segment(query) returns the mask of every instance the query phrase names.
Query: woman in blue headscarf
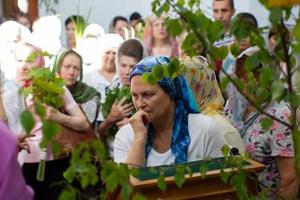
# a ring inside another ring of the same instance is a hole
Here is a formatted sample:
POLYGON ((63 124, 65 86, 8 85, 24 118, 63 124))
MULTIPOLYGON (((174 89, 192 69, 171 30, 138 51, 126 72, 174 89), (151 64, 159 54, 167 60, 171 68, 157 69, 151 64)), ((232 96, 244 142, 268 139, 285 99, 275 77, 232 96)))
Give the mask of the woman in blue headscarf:
POLYGON ((132 71, 130 77, 130 84, 133 103, 137 111, 130 119, 130 123, 120 129, 115 138, 114 151, 114 161, 120 163, 126 163, 134 167, 152 166, 182 163, 207 158, 218 157, 222 156, 221 151, 224 141, 220 133, 219 128, 212 119, 199 113, 197 104, 187 83, 183 76, 179 76, 174 79, 167 77, 162 78, 157 84, 152 85, 142 80, 142 75, 147 72, 151 72, 154 66, 160 65, 165 68, 169 63, 169 59, 165 57, 148 57, 139 62, 132 71))

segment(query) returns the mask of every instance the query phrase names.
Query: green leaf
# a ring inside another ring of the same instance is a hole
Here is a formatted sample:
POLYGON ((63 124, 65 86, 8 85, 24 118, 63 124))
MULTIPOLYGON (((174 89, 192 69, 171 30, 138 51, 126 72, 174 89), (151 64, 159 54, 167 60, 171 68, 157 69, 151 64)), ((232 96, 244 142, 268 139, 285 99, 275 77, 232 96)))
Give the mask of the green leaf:
POLYGON ((233 56, 236 57, 238 56, 240 51, 239 46, 237 43, 235 43, 230 46, 230 51, 233 56))
POLYGON ((265 41, 263 37, 263 36, 258 33, 253 33, 252 35, 251 33, 251 37, 250 40, 252 45, 256 45, 261 48, 261 49, 265 47, 265 41))
POLYGON ((217 59, 224 60, 226 57, 228 53, 228 48, 225 46, 218 47, 210 46, 210 50, 215 59, 217 59))
POLYGON ((168 3, 164 3, 161 7, 160 6, 156 12, 155 12, 157 16, 161 16, 163 12, 168 13, 170 8, 168 3))
POLYGON ((299 47, 300 39, 300 21, 297 21, 297 23, 294 28, 294 35, 296 39, 297 43, 298 41, 298 45, 299 47))
POLYGON ((199 44, 199 40, 198 40, 196 35, 194 35, 196 34, 192 32, 188 34, 185 38, 181 46, 181 48, 182 48, 184 52, 188 54, 188 56, 192 57, 197 55, 198 54, 196 49, 194 48, 195 44, 199 44))
POLYGON ((72 183, 76 176, 76 172, 74 168, 70 167, 63 173, 64 178, 70 183, 72 183))
POLYGON ((132 191, 132 188, 130 184, 128 183, 124 185, 122 185, 121 194, 122 199, 126 200, 124 199, 131 199, 129 198, 132 191))
POLYGON ((209 169, 206 163, 202 163, 200 166, 199 171, 201 175, 201 178, 204 179, 206 177, 206 173, 209 169))
POLYGON ((58 123, 47 120, 43 120, 42 123, 43 123, 42 127, 43 137, 44 138, 47 140, 49 140, 53 139, 54 136, 59 133, 61 129, 60 130, 60 125, 58 123))
POLYGON ((224 46, 222 46, 218 48, 219 50, 219 55, 222 60, 223 60, 227 57, 228 53, 228 47, 224 46))
POLYGON ((35 123, 32 113, 28 110, 26 110, 22 112, 20 116, 20 120, 22 125, 24 129, 27 134, 31 134, 30 133, 33 128, 35 124, 35 123))
POLYGON ((283 96, 285 89, 283 83, 280 81, 274 81, 271 86, 272 100, 272 101, 277 100, 283 96))
POLYGON ((148 77, 147 82, 152 85, 156 84, 158 80, 153 74, 150 74, 148 77))
POLYGON ((229 146, 225 144, 225 145, 222 146, 221 150, 224 157, 229 156, 230 151, 230 147, 229 146))
POLYGON ((214 22, 212 22, 208 25, 207 30, 208 37, 207 37, 210 42, 213 43, 218 40, 222 38, 221 37, 224 33, 224 29, 222 23, 218 21, 214 22))
POLYGON ((270 12, 269 19, 272 24, 276 24, 280 22, 282 15, 282 10, 279 8, 274 8, 270 10, 270 12))
POLYGON ((185 172, 185 166, 181 165, 179 165, 177 166, 176 167, 175 182, 178 187, 181 188, 185 181, 185 176, 184 178, 185 172))
POLYGON ((41 104, 37 103, 35 104, 34 105, 35 111, 42 119, 45 115, 45 109, 41 104))
POLYGON ((101 174, 104 179, 105 184, 106 182, 106 186, 109 191, 113 191, 118 187, 119 183, 118 178, 115 174, 110 172, 110 171, 105 174, 105 172, 107 171, 103 170, 102 169, 101 174))
POLYGON ((159 80, 163 77, 164 71, 163 72, 163 67, 158 65, 158 66, 153 67, 152 75, 153 74, 157 80, 159 80))
POLYGON ((158 183, 157 184, 160 190, 165 191, 166 191, 167 187, 167 185, 165 181, 165 177, 164 177, 163 173, 161 173, 158 179, 158 183))
MULTIPOLYGON (((299 54, 300 52, 300 42, 295 42, 295 44, 292 44, 292 48, 294 51, 294 52, 299 54)), ((300 32, 300 31, 299 30, 299 32, 300 32)))
POLYGON ((182 33, 183 29, 181 24, 180 24, 178 19, 168 19, 166 22, 166 23, 168 30, 169 34, 174 37, 180 35, 182 33))
POLYGON ((58 200, 67 200, 76 199, 76 193, 75 189, 71 188, 70 188, 63 190, 63 191, 59 196, 58 200))
POLYGON ((264 130, 269 130, 272 125, 273 121, 272 119, 268 118, 263 118, 261 121, 261 125, 264 130))
POLYGON ((228 84, 230 82, 228 78, 227 77, 223 77, 222 79, 221 77, 220 83, 220 87, 222 91, 225 91, 228 84))
POLYGON ((207 18, 202 12, 199 12, 198 16, 197 14, 197 21, 198 21, 200 30, 206 31, 206 30, 208 26, 211 22, 209 18, 207 18))
POLYGON ((231 173, 227 172, 226 172, 222 169, 221 168, 220 174, 221 180, 225 183, 227 184, 228 182, 229 177, 231 173))
POLYGON ((269 86, 270 82, 275 79, 275 74, 274 70, 270 67, 264 67, 260 69, 259 80, 260 85, 264 87, 269 86))
POLYGON ((160 0, 153 0, 151 4, 152 11, 153 13, 157 13, 157 7, 160 6, 160 0))
POLYGON ((199 5, 200 4, 199 0, 189 0, 188 5, 190 8, 191 9, 192 9, 194 5, 199 5))
POLYGON ((300 105, 300 98, 299 94, 294 93, 292 94, 291 95, 290 101, 291 103, 294 107, 299 107, 300 105))
POLYGON ((182 8, 185 4, 185 0, 178 0, 177 3, 177 5, 181 6, 182 8))
POLYGON ((147 200, 147 198, 138 193, 133 196, 133 200, 147 200))
POLYGON ((61 147, 59 143, 54 141, 52 141, 51 144, 52 151, 55 156, 59 156, 61 153, 61 147))
POLYGON ((294 139, 293 139, 295 151, 296 152, 295 156, 296 154, 296 166, 298 173, 300 170, 300 152, 299 154, 300 150, 300 131, 296 129, 294 130, 293 131, 293 135, 294 139))
POLYGON ((192 167, 186 166, 186 170, 190 177, 192 177, 193 176, 193 172, 191 168, 192 167))
POLYGON ((244 64, 246 70, 249 72, 253 71, 253 70, 259 66, 261 62, 260 61, 259 56, 258 58, 258 53, 256 53, 248 57, 247 58, 244 64))

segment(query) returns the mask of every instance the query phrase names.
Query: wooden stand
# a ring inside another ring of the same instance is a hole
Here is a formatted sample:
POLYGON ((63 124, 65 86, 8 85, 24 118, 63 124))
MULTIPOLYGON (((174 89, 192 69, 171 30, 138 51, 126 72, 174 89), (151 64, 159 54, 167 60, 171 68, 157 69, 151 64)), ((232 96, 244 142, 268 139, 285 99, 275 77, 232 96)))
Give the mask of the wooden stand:
MULTIPOLYGON (((206 176, 203 180, 200 173, 194 173, 192 176, 186 175, 186 179, 184 184, 181 189, 177 187, 174 181, 174 177, 166 177, 165 180, 167 184, 167 188, 166 192, 161 191, 157 186, 157 179, 145 180, 140 181, 136 178, 132 177, 130 181, 133 186, 135 192, 137 192, 143 195, 149 199, 168 199, 172 200, 177 199, 207 199, 205 200, 214 199, 237 199, 237 195, 229 184, 224 184, 221 179, 219 174, 221 170, 215 170, 211 171, 207 171, 206 176)), ((246 174, 256 177, 255 174, 263 170, 265 166, 253 160, 246 160, 251 164, 245 166, 245 170, 246 174)), ((251 193, 256 194, 258 188, 257 181, 247 179, 247 185, 248 189, 251 193)), ((229 171, 232 169, 227 169, 224 171, 229 171)))

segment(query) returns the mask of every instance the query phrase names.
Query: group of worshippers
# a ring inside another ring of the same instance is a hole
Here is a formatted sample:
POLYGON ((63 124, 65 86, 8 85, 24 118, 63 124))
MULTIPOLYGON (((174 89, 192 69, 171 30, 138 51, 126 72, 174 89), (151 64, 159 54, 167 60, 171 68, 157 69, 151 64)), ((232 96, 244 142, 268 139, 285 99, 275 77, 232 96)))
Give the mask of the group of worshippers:
MULTIPOLYGON (((249 153, 252 158, 266 165, 266 169, 259 175, 259 181, 275 191, 291 197, 296 193, 294 189, 298 185, 295 169, 295 157, 291 130, 278 122, 274 122, 270 130, 263 130, 260 123, 264 116, 260 114, 235 90, 233 85, 229 85, 223 94, 219 88, 218 77, 210 66, 210 61, 202 56, 188 57, 180 47, 180 40, 170 37, 165 25, 165 16, 160 17, 152 16, 147 19, 144 41, 137 38, 124 39, 124 35, 117 33, 106 33, 98 24, 90 24, 85 29, 82 40, 77 40, 73 34, 77 16, 71 16, 65 23, 70 39, 65 47, 59 50, 55 59, 44 58, 44 46, 37 46, 30 37, 30 33, 22 26, 13 22, 4 22, 0 27, 0 34, 7 37, 5 42, 1 41, 5 46, 5 51, 1 59, 1 81, 0 116, 2 120, 17 137, 20 149, 19 158, 26 183, 34 189, 35 199, 57 199, 62 189, 61 185, 53 184, 63 180, 63 173, 69 165, 70 155, 65 154, 55 157, 51 148, 41 149, 39 145, 42 139, 42 123, 35 113, 32 96, 24 97, 19 94, 19 89, 30 87, 32 83, 29 75, 30 69, 49 67, 55 70, 58 77, 64 79, 65 84, 62 97, 63 105, 60 110, 45 104, 45 118, 58 123, 63 127, 84 134, 93 128, 95 138, 105 142, 111 159, 118 163, 126 163, 132 167, 153 166, 182 163, 210 158, 222 157, 222 146, 227 145, 241 154, 249 153), (163 77, 154 84, 147 83, 142 77, 145 73, 151 73, 155 66, 167 67, 173 58, 177 58, 188 68, 185 73, 174 78, 163 77), (35 125, 30 136, 25 136, 18 115, 27 108, 34 113, 35 125), (36 181, 36 173, 41 159, 46 160, 45 177, 44 182, 36 181), (16 34, 9 37, 1 27, 8 23, 14 23, 16 34), (131 98, 114 99, 108 103, 109 98, 121 91, 127 91, 131 98), (33 53, 39 55, 33 60, 27 60, 33 53), (7 71, 6 64, 13 67, 7 71), (225 105, 224 94, 228 97, 225 105), (108 109, 104 111, 105 105, 109 105, 108 109), (282 192, 284 187, 288 193, 282 192)), ((290 109, 287 103, 265 104, 265 111, 288 122, 290 114, 290 109)), ((241 69, 244 62, 228 56, 223 62, 234 75, 242 75, 241 69)), ((0 181, 5 180, 10 176, 20 176, 19 172, 15 174, 11 173, 15 168, 0 168, 0 181), (3 174, 8 177, 2 179, 3 174)), ((241 57, 251 55, 255 48, 248 46, 241 53, 241 57)), ((32 199, 32 190, 19 186, 27 195, 24 199, 32 199)), ((242 14, 238 16, 251 22, 248 15, 242 14)), ((228 0, 215 0, 214 4, 222 2, 228 5, 228 0)), ((124 18, 117 17, 112 24, 115 25, 124 18)), ((17 153, 10 149, 15 159, 17 153)), ((1 124, 1 130, 9 131, 1 124)), ((273 198, 273 193, 268 193, 269 197, 273 198)), ((0 198, 2 194, 0 185, 0 198)))

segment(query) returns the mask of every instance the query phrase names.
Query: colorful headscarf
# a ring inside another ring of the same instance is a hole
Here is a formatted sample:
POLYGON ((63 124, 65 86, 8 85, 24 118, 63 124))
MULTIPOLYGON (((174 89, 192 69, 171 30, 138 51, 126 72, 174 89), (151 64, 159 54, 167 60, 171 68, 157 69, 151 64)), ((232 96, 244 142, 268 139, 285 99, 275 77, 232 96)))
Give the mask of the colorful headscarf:
MULTIPOLYGON (((191 90, 187 82, 183 76, 179 76, 173 79, 169 77, 164 77, 157 82, 167 94, 174 100, 176 105, 172 136, 171 147, 171 151, 175 158, 175 163, 183 163, 187 161, 188 148, 190 143, 190 138, 188 128, 188 113, 198 113, 198 107, 191 90)), ((130 76, 130 80, 137 75, 142 75, 146 72, 151 72, 153 67, 159 65, 166 67, 170 62, 167 57, 147 57, 141 61, 136 65, 132 71, 130 76)), ((148 130, 148 136, 145 149, 146 161, 150 152, 152 144, 152 140, 154 129, 150 123, 148 130)))
POLYGON ((224 114, 224 99, 223 97, 217 81, 216 76, 213 70, 209 68, 207 59, 201 56, 198 56, 193 58, 185 58, 182 62, 187 68, 187 72, 185 73, 185 77, 190 86, 192 90, 197 103, 198 103, 199 109, 202 113, 208 115, 212 115, 216 113, 224 114))

